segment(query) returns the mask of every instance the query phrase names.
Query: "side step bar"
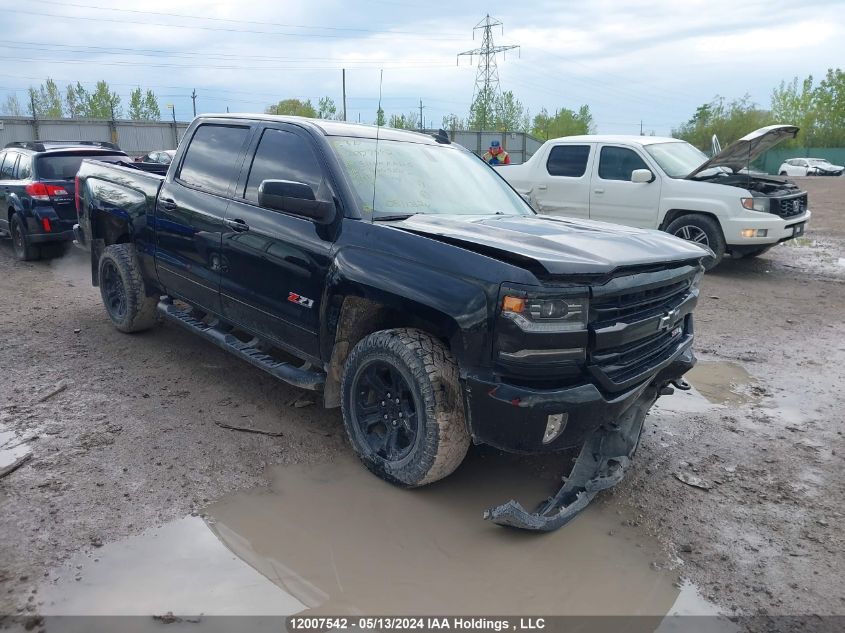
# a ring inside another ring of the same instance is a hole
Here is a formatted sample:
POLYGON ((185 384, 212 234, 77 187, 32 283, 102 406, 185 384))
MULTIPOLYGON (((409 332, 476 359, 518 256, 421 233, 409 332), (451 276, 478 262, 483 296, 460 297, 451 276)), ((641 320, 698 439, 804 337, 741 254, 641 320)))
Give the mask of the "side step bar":
POLYGON ((195 318, 188 312, 179 309, 171 303, 160 301, 158 305, 158 310, 165 319, 178 324, 255 366, 292 385, 304 389, 316 391, 321 391, 325 382, 325 372, 301 369, 286 362, 281 362, 262 352, 251 344, 243 342, 233 335, 226 332, 219 328, 210 326, 195 318))

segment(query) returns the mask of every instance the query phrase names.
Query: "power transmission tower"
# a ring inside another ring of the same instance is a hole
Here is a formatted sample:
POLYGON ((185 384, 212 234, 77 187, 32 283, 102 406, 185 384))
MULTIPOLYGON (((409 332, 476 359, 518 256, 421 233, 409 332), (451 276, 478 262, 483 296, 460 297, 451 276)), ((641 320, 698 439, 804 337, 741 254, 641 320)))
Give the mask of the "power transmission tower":
POLYGON ((501 103, 501 91, 496 59, 496 55, 512 49, 518 49, 520 45, 513 45, 495 46, 493 39, 493 27, 501 26, 503 35, 503 24, 500 20, 492 18, 489 14, 473 28, 473 40, 477 30, 482 29, 482 42, 480 47, 459 53, 457 57, 468 56, 472 62, 472 56, 479 56, 479 60, 473 95, 471 116, 475 115, 482 130, 493 121, 493 110, 501 103))

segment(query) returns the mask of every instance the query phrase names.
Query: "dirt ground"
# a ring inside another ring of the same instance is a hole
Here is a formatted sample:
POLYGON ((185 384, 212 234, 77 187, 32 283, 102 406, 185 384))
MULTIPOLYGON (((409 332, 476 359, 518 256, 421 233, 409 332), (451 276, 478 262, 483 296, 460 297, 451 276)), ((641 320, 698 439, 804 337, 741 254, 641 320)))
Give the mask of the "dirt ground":
MULTIPOLYGON (((697 392, 666 397, 647 420, 646 433, 629 475, 615 490, 601 495, 595 503, 624 517, 625 527, 657 540, 662 548, 659 565, 670 566, 728 614, 845 614, 845 540, 841 527, 845 510, 843 415, 845 397, 845 179, 804 179, 814 214, 805 237, 754 260, 727 261, 705 277, 696 324, 701 365, 692 381, 697 392), (706 488, 684 484, 677 475, 706 488)), ((75 249, 61 260, 16 263, 8 239, 0 241, 0 431, 11 431, 31 449, 32 458, 0 482, 0 614, 38 611, 37 584, 72 556, 196 513, 232 491, 265 485, 269 466, 321 464, 349 454, 339 412, 303 405, 302 392, 284 385, 206 343, 169 325, 130 337, 117 332, 106 319, 97 289, 91 287, 86 255, 75 249), (240 421, 279 431, 280 437, 232 431, 214 423, 240 421)), ((569 525, 552 538, 580 533, 569 525)))

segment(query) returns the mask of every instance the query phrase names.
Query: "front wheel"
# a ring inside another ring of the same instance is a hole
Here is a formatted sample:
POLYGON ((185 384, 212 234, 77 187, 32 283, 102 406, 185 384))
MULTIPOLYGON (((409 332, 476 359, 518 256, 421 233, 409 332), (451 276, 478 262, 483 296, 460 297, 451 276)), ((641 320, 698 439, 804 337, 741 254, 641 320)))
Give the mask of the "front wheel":
POLYGON ((674 220, 666 227, 666 232, 691 242, 707 247, 713 252, 713 256, 707 256, 703 262, 705 269, 710 270, 722 261, 726 248, 726 244, 719 224, 712 217, 700 214, 690 214, 681 216, 674 220))
POLYGON ((156 323, 158 298, 147 296, 144 281, 132 245, 128 244, 117 244, 106 247, 99 260, 99 283, 102 299, 107 313, 119 331, 129 333, 148 329, 156 323))
POLYGON ((395 329, 374 332, 356 344, 345 365, 342 381, 342 407, 344 422, 351 444, 362 461, 373 473, 392 483, 407 487, 421 486, 438 480, 452 473, 465 457, 470 441, 465 419, 457 365, 448 349, 438 340, 422 331, 414 329, 395 329))

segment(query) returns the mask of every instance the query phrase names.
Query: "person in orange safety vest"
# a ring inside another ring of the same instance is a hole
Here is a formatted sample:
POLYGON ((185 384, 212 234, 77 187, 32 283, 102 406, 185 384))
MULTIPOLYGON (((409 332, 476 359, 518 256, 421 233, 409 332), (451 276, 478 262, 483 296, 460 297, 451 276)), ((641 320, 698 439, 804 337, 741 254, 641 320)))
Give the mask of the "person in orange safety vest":
POLYGON ((491 165, 510 165, 510 158, 507 152, 501 148, 500 141, 496 140, 493 140, 488 151, 483 156, 484 161, 491 165))

